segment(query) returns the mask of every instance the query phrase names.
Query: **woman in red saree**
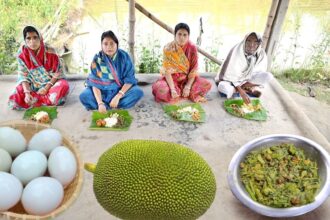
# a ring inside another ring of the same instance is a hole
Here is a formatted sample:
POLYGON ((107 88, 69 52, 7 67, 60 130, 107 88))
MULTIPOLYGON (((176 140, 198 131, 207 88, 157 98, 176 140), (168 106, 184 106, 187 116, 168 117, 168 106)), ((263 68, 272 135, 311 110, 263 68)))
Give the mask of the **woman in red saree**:
POLYGON ((64 104, 69 88, 68 82, 64 79, 64 75, 62 72, 62 67, 59 58, 56 54, 47 52, 41 36, 37 29, 31 26, 26 26, 23 31, 23 35, 25 43, 20 50, 18 54, 18 84, 13 93, 9 98, 8 104, 11 109, 20 110, 41 106, 52 106, 64 104))
POLYGON ((165 46, 164 49, 163 65, 160 71, 163 77, 155 82, 152 86, 152 92, 157 102, 175 102, 181 98, 188 98, 194 102, 206 102, 205 95, 211 88, 211 83, 207 80, 198 76, 197 72, 198 66, 198 61, 197 48, 189 40, 190 30, 188 24, 180 23, 175 26, 175 40, 165 46))

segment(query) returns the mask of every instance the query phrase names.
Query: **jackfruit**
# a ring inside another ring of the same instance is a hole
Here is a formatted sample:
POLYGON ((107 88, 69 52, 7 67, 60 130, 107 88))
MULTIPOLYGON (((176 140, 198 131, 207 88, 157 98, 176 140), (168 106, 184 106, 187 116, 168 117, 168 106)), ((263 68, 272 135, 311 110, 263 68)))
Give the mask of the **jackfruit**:
POLYGON ((207 211, 214 199, 216 190, 216 183, 214 175, 205 160, 195 152, 185 146, 174 143, 152 140, 128 140, 116 144, 111 148, 102 154, 98 161, 96 166, 92 164, 85 164, 85 168, 89 171, 94 173, 93 186, 95 196, 100 205, 106 210, 113 215, 123 219, 146 220, 185 220, 196 219, 207 211))

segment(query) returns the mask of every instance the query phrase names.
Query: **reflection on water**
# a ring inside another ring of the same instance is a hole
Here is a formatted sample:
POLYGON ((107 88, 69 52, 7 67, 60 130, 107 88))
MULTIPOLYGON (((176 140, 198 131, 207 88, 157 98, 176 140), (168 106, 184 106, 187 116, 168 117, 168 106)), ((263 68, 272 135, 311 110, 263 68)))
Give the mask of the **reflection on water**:
MULTIPOLYGON (((213 0, 192 0, 188 1, 166 0, 161 1, 145 0, 139 0, 138 2, 158 18, 173 28, 179 22, 184 22, 188 23, 191 29, 190 39, 195 43, 199 33, 199 21, 202 16, 203 22, 203 31, 201 47, 209 52, 213 51, 219 59, 223 60, 232 46, 241 41, 246 33, 252 31, 256 31, 262 34, 267 20, 267 17, 272 0, 229 0, 225 1, 213 0)), ((127 49, 128 31, 128 2, 124 0, 84 0, 85 14, 82 24, 78 32, 89 32, 89 34, 79 36, 74 41, 72 45, 73 52, 73 66, 80 67, 84 64, 87 69, 94 55, 100 48, 100 37, 102 32, 111 29, 116 33, 119 39, 121 48, 127 49)), ((277 61, 282 63, 287 52, 284 48, 290 47, 294 34, 299 35, 302 42, 296 41, 304 46, 297 51, 303 57, 308 52, 311 44, 317 41, 321 31, 321 24, 322 18, 329 15, 330 7, 329 0, 309 1, 311 0, 291 0, 290 5, 284 25, 279 48, 280 53, 277 53, 277 61), (298 34, 294 32, 298 30, 298 34)), ((144 45, 150 45, 156 41, 162 46, 173 39, 173 36, 136 10, 135 43, 137 47, 144 45)), ((200 71, 204 71, 202 55, 200 55, 200 71)), ((83 68, 76 68, 74 72, 81 72, 83 68)), ((286 61, 287 66, 292 63, 286 61)))

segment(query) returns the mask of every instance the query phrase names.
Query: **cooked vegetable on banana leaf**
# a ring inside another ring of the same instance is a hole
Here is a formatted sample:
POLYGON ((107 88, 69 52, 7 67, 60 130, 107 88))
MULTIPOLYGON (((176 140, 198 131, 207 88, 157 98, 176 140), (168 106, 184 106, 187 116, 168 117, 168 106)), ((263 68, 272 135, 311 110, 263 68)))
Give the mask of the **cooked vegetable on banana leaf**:
POLYGON ((229 99, 224 101, 224 109, 225 107, 226 111, 235 116, 243 118, 250 120, 265 121, 267 120, 267 113, 266 109, 262 106, 261 101, 258 99, 251 99, 251 103, 247 104, 246 105, 242 99, 229 99))

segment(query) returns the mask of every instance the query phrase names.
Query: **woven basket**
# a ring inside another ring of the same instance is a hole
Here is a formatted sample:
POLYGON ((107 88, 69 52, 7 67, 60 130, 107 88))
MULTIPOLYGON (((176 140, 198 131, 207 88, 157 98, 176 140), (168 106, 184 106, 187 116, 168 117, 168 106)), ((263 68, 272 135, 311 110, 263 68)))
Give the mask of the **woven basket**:
MULTIPOLYGON (((83 176, 83 164, 81 160, 75 144, 70 141, 68 137, 67 137, 60 131, 61 135, 62 133, 63 140, 62 144, 70 149, 74 155, 77 162, 77 173, 74 179, 64 190, 64 197, 62 202, 57 209, 46 215, 42 216, 31 215, 26 212, 23 207, 21 201, 17 205, 5 212, 0 212, 0 218, 2 215, 5 219, 30 220, 41 220, 46 219, 53 218, 58 215, 69 207, 78 196, 80 192, 82 186, 83 176)), ((20 120, 15 121, 1 122, 0 126, 6 126, 14 128, 20 131, 28 142, 34 134, 46 128, 51 127, 48 125, 26 121, 20 120)))

